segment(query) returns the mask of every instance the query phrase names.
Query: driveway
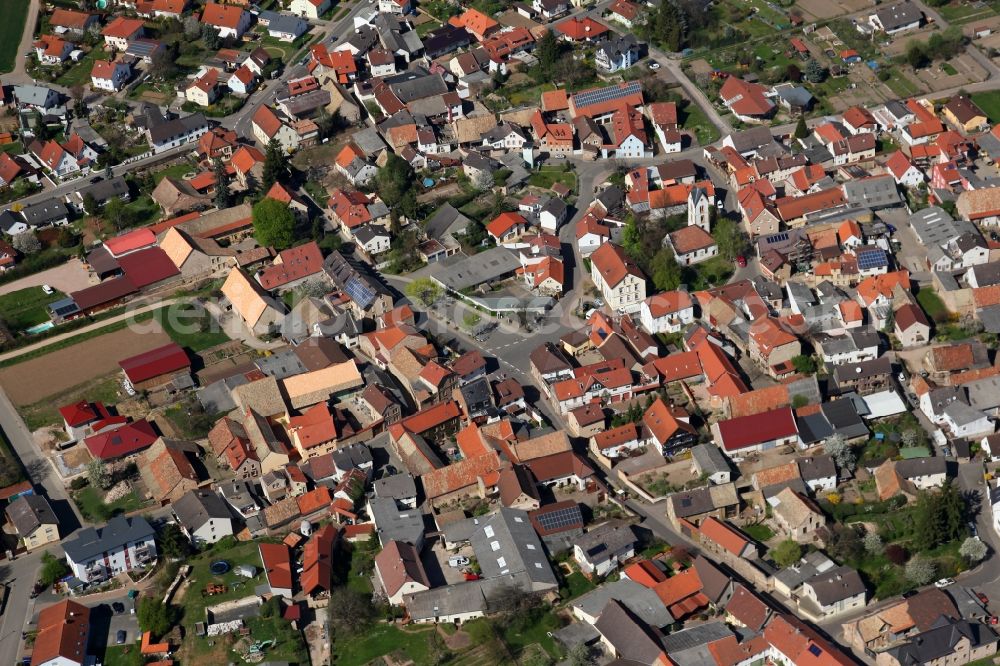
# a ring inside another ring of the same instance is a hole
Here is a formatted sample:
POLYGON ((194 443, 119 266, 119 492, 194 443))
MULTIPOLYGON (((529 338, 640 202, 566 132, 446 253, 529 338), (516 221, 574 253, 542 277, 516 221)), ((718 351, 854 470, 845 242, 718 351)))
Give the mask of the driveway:
POLYGON ((47 284, 57 290, 67 294, 87 287, 92 284, 90 274, 79 259, 74 257, 61 265, 8 283, 0 286, 0 295, 31 287, 35 287, 47 284))

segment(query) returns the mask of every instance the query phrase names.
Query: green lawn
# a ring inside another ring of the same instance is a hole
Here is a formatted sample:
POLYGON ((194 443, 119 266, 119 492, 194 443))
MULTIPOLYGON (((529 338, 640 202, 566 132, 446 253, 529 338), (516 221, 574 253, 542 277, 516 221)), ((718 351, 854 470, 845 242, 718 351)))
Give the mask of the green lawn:
POLYGON ((547 189, 557 182, 561 182, 571 189, 575 191, 576 187, 576 175, 572 172, 565 171, 560 167, 543 167, 538 171, 531 174, 529 178, 529 184, 540 188, 547 189))
POLYGON ((951 3, 946 5, 934 8, 948 24, 955 24, 959 25, 976 20, 980 20, 994 16, 995 14, 994 10, 987 5, 981 6, 976 6, 980 3, 951 3))
POLYGON ((279 615, 268 618, 247 618, 246 624, 255 640, 275 640, 275 646, 265 649, 265 658, 269 661, 276 661, 300 664, 309 663, 309 654, 302 633, 292 628, 290 623, 279 615))
POLYGON ((773 531, 766 525, 762 523, 756 523, 758 524, 747 525, 742 527, 742 531, 754 539, 760 542, 765 542, 772 538, 774 535, 773 531))
POLYGON ((940 297, 936 293, 933 288, 927 287, 923 287, 917 294, 917 301, 929 317, 930 317, 936 322, 943 322, 948 319, 949 313, 940 297))
POLYGON ((332 647, 334 658, 333 662, 339 666, 363 666, 381 657, 389 655, 399 655, 402 660, 412 660, 416 665, 430 664, 430 639, 434 631, 434 627, 418 628, 414 627, 405 631, 393 625, 378 624, 373 626, 364 635, 347 637, 342 640, 334 639, 332 647))
POLYGON ((91 73, 93 65, 96 60, 108 58, 108 54, 103 47, 95 47, 56 80, 57 84, 68 87, 87 84, 91 82, 91 73))
POLYGON ((133 491, 121 499, 109 504, 104 502, 101 492, 91 486, 74 493, 73 497, 84 519, 94 522, 104 522, 117 515, 142 509, 145 505, 133 491))
POLYGON ((681 123, 683 129, 694 134, 699 144, 703 146, 710 144, 718 140, 720 136, 719 130, 715 126, 701 108, 691 101, 681 112, 682 116, 681 123))
POLYGON ((565 581, 567 590, 567 599, 576 598, 596 588, 595 584, 584 576, 580 571, 574 571, 573 573, 565 577, 565 581))
POLYGON ((109 645, 105 647, 102 663, 106 666, 141 666, 144 662, 140 650, 131 645, 109 645))
POLYGON ((50 295, 44 293, 42 287, 38 286, 11 292, 0 296, 0 316, 10 329, 15 333, 50 320, 46 307, 50 304, 64 297, 63 293, 57 291, 50 295))
POLYGON ((185 174, 192 173, 196 173, 198 169, 188 164, 177 164, 157 171, 154 176, 154 179, 157 184, 166 177, 169 176, 176 178, 182 178, 185 174))
POLYGON ((158 204, 154 201, 150 195, 143 195, 128 203, 124 208, 132 214, 132 226, 145 226, 154 223, 160 219, 162 212, 158 204))
POLYGON ((972 93, 972 99, 987 115, 991 123, 1000 122, 1000 90, 995 90, 991 91, 972 93))
POLYGON ((696 291, 721 284, 728 280, 734 271, 734 263, 721 256, 717 256, 708 260, 683 269, 683 281, 696 291))
POLYGON ((562 627, 562 623, 559 617, 549 610, 528 626, 518 626, 522 623, 513 622, 512 627, 503 632, 502 637, 510 650, 516 656, 520 655, 525 649, 534 644, 540 644, 551 657, 556 658, 561 654, 553 639, 548 634, 562 627))
POLYGON ((418 35, 422 38, 429 32, 438 28, 442 25, 438 20, 434 20, 421 23, 416 27, 416 31, 418 35))
POLYGON ((190 585, 181 602, 182 610, 182 622, 186 627, 200 621, 205 621, 205 608, 226 601, 242 598, 253 594, 253 588, 263 580, 262 566, 257 542, 232 542, 227 538, 212 549, 187 562, 193 567, 190 577, 190 585), (259 571, 256 580, 249 580, 235 574, 233 570, 242 563, 252 566, 259 571), (220 558, 230 564, 230 570, 220 576, 213 575, 209 570, 209 565, 220 558), (209 583, 222 584, 229 588, 227 592, 204 598, 201 593, 209 583))
POLYGON ((161 325, 174 342, 194 352, 198 352, 223 343, 229 341, 229 337, 224 333, 211 315, 199 305, 191 303, 175 303, 155 311, 155 318, 161 325))
POLYGON ((22 56, 19 52, 20 42, 27 18, 30 0, 3 0, 3 21, 0 25, 0 73, 7 73, 13 70, 17 58, 22 56))
POLYGON ((920 89, 907 77, 897 70, 894 70, 891 77, 885 83, 895 95, 901 98, 907 98, 920 93, 920 89))

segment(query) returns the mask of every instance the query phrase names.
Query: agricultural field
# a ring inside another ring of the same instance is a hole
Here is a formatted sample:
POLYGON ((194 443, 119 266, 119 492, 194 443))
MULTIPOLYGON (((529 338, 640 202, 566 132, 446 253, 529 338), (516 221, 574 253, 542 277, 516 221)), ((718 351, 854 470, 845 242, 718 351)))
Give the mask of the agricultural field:
POLYGON ((17 58, 22 56, 19 52, 20 42, 28 15, 31 0, 4 0, 3 7, 3 20, 0 24, 0 73, 12 72, 17 58))

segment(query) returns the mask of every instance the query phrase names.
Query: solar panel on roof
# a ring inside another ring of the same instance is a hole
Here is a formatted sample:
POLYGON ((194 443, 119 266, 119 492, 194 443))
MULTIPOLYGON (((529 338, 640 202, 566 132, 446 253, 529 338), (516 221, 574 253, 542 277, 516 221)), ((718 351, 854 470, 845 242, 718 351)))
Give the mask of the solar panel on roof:
POLYGON ((788 232, 782 232, 768 237, 767 240, 768 243, 773 243, 786 241, 789 237, 788 232))
POLYGON ((583 92, 574 96, 574 103, 576 107, 583 107, 625 97, 630 95, 639 93, 641 89, 638 82, 631 82, 625 86, 612 86, 595 90, 583 92))
POLYGON ((580 524, 580 513, 578 507, 573 506, 559 509, 554 511, 538 514, 536 518, 538 522, 544 529, 548 531, 574 526, 580 524))
POLYGON ((376 292, 356 276, 352 276, 346 281, 344 290, 351 299, 364 309, 368 308, 374 300, 376 292))
POLYGON ((878 250, 867 250, 858 253, 858 262, 860 270, 865 270, 879 267, 887 265, 888 261, 884 250, 876 249, 878 250))

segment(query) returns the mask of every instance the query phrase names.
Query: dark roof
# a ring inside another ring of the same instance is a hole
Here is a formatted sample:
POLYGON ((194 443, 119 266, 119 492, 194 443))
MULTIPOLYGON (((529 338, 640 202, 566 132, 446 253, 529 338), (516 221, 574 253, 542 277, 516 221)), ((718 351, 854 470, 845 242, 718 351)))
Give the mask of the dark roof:
POLYGON ((53 199, 35 204, 24 208, 21 213, 27 223, 32 226, 43 226, 64 218, 68 218, 69 212, 63 202, 58 200, 53 199))
POLYGON ((897 461, 895 467, 897 473, 904 479, 908 479, 920 476, 942 474, 946 473, 947 469, 947 463, 943 457, 936 456, 932 457, 922 457, 906 459, 897 461))
POLYGON ((86 310, 117 301, 138 290, 129 278, 124 276, 107 280, 99 284, 69 294, 80 310, 86 310))
POLYGON ((864 361, 857 363, 843 364, 834 366, 834 378, 837 384, 842 384, 846 382, 891 374, 891 362, 886 354, 875 359, 864 361))
POLYGON ((187 529, 194 531, 198 529, 211 519, 231 519, 231 515, 225 501, 216 493, 203 489, 195 489, 188 492, 172 504, 173 510, 178 519, 187 529))
POLYGON ((22 495, 7 506, 6 515, 14 525, 19 535, 23 537, 29 536, 37 529, 43 525, 59 525, 59 522, 47 500, 40 495, 31 494, 22 495))
POLYGON ((191 115, 161 122, 149 127, 149 134, 152 144, 160 144, 201 129, 208 130, 208 123, 203 113, 196 113, 191 115))
POLYGON ((154 530, 144 518, 119 516, 114 518, 101 528, 87 527, 77 532, 73 538, 63 542, 63 548, 65 552, 74 562, 82 563, 100 556, 106 552, 113 551, 129 543, 141 542, 154 539, 154 530))
POLYGON ((913 23, 922 21, 923 17, 923 12, 914 3, 908 2, 904 2, 881 8, 876 11, 876 16, 886 31, 891 31, 913 23))
POLYGON ((620 657, 646 664, 658 663, 664 652, 663 646, 654 632, 619 601, 613 599, 608 602, 594 626, 614 648, 620 657))
POLYGON ((869 431, 862 419, 858 414, 853 402, 847 398, 833 401, 821 403, 821 409, 823 414, 835 433, 849 439, 868 435, 869 431))
POLYGON ((571 499, 547 505, 528 512, 529 518, 538 535, 543 538, 566 531, 582 530, 585 523, 579 504, 571 499))
POLYGON ((866 591, 865 585, 857 571, 846 566, 840 566, 824 572, 814 577, 806 582, 814 591, 816 598, 821 605, 826 606, 851 598, 866 591))
POLYGON ((103 203, 115 197, 119 197, 129 192, 128 185, 123 176, 117 176, 110 179, 100 181, 80 189, 76 193, 81 202, 88 193, 93 196, 98 203, 103 203))
POLYGON ((468 45, 471 40, 471 36, 465 29, 446 23, 441 27, 427 33, 422 39, 425 52, 428 57, 434 58, 468 45))
POLYGON ((935 662, 953 654, 956 646, 963 638, 969 640, 971 650, 1000 640, 995 632, 985 624, 941 617, 937 620, 932 628, 912 637, 905 643, 889 650, 898 663, 907 666, 935 662))
POLYGON ((166 374, 190 368, 191 362, 183 348, 176 343, 172 342, 160 347, 119 361, 120 366, 129 380, 134 384, 139 383, 166 374))
POLYGON ((836 467, 831 455, 816 455, 818 456, 800 457, 797 460, 801 478, 806 481, 824 478, 837 475, 836 467))

